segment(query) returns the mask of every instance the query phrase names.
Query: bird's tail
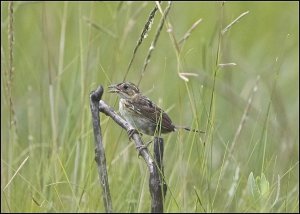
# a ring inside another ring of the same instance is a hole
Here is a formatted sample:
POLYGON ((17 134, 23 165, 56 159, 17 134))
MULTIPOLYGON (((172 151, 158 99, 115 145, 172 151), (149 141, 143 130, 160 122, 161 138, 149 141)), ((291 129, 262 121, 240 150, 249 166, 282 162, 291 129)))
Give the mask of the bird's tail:
POLYGON ((181 126, 175 126, 176 129, 183 129, 187 131, 195 132, 200 133, 205 133, 205 131, 193 129, 187 127, 181 126))

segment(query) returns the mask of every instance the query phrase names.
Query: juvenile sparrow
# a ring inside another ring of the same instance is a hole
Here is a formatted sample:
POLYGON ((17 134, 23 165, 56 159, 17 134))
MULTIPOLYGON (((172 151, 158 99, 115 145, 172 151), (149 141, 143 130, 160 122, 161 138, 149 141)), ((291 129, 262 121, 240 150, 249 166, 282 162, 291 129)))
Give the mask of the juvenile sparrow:
POLYGON ((173 124, 169 116, 159 107, 149 99, 141 93, 137 86, 132 83, 128 82, 123 82, 118 84, 112 85, 108 87, 110 93, 116 93, 120 96, 119 107, 120 114, 124 117, 126 121, 143 133, 152 136, 158 136, 158 135, 175 131, 180 128, 189 131, 200 132, 204 132, 202 131, 192 130, 186 127, 180 127, 173 124))

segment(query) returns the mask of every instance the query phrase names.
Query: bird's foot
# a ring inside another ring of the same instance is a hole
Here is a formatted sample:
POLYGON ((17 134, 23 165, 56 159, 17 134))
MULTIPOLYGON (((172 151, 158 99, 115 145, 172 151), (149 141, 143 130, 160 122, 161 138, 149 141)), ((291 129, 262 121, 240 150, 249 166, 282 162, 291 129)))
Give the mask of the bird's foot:
POLYGON ((136 134, 134 133, 139 134, 139 132, 135 129, 131 129, 127 131, 129 138, 130 141, 133 137, 133 134, 136 134))

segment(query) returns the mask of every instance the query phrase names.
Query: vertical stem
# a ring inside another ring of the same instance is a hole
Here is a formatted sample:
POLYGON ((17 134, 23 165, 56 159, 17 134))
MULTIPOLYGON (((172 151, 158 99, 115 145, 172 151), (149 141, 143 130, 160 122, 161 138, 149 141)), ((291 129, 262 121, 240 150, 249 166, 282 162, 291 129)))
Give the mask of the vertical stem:
POLYGON ((154 158, 155 162, 154 173, 150 174, 149 182, 149 186, 152 199, 151 210, 152 213, 162 213, 163 211, 163 204, 167 189, 167 186, 164 181, 163 157, 164 147, 163 138, 155 137, 154 140, 154 158))
MULTIPOLYGON (((14 38, 14 8, 13 1, 8 2, 8 16, 9 20, 8 25, 8 50, 9 54, 8 59, 8 70, 9 71, 5 72, 6 76, 7 88, 8 95, 9 109, 9 123, 8 140, 10 144, 11 145, 15 142, 16 133, 16 127, 14 123, 14 113, 12 95, 13 76, 14 68, 13 66, 14 62, 13 54, 14 38)), ((10 163, 12 162, 13 158, 13 146, 9 146, 8 145, 8 150, 6 150, 8 153, 8 159, 10 163)), ((9 188, 7 193, 7 197, 10 198, 11 196, 11 188, 9 188)), ((8 170, 7 179, 11 178, 12 176, 10 170, 8 170)), ((2 142, 1 144, 1 158, 2 156, 2 142)), ((2 180, 2 168, 1 166, 1 182, 2 180)), ((10 199, 7 204, 11 204, 11 200, 10 199)), ((1 116, 2 114, 2 105, 1 107, 1 116)), ((1 74, 2 72, 2 64, 1 66, 1 74)), ((2 41, 2 34, 1 36, 1 43, 2 41)), ((1 80, 2 78, 2 73, 1 75, 1 80)), ((1 101, 2 99, 2 94, 1 96, 1 101)), ((2 16, 1 19, 2 21, 2 16)), ((1 131, 2 133, 2 128, 1 131)))
POLYGON ((99 178, 100 178, 100 183, 102 187, 102 195, 105 208, 105 210, 108 214, 112 212, 112 204, 109 187, 107 170, 106 167, 106 162, 105 153, 102 141, 102 137, 100 125, 99 106, 99 102, 102 96, 103 92, 103 86, 99 86, 96 91, 91 92, 90 97, 90 106, 92 117, 93 128, 95 140, 95 161, 97 162, 99 178))

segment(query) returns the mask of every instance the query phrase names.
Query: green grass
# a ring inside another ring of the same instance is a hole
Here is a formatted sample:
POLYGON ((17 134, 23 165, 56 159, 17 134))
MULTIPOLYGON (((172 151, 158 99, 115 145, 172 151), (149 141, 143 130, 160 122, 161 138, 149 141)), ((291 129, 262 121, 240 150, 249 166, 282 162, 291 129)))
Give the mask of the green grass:
MULTIPOLYGON (((164 135, 165 148, 164 159, 165 175, 168 187, 165 203, 165 212, 299 212, 299 29, 299 2, 229 2, 223 3, 203 2, 174 2, 141 81, 140 89, 157 104, 167 111, 175 123, 207 131, 200 135, 183 131, 164 135), (183 43, 177 43, 199 18, 203 19, 183 43), (249 11, 222 34, 219 33, 245 11, 249 11), (179 73, 193 73, 197 76, 188 76, 179 73), (228 63, 235 63, 236 65, 219 66, 228 63)), ((8 11, 8 2, 1 2, 1 212, 103 212, 104 208, 94 155, 94 141, 89 104, 89 93, 100 84, 106 88, 102 99, 117 110, 117 96, 106 93, 108 84, 122 82, 140 34, 155 3, 129 3, 107 2, 73 3, 28 3, 14 2, 12 15, 8 11), (14 43, 9 42, 14 36, 14 43)), ((100 114, 113 207, 114 212, 149 212, 151 203, 148 185, 149 174, 145 163, 137 154, 133 142, 129 142, 127 134, 109 118, 100 114)), ((126 79, 138 84, 150 45, 155 36, 162 15, 158 10, 151 29, 139 48, 126 79)), ((168 5, 164 1, 162 10, 168 5)))

